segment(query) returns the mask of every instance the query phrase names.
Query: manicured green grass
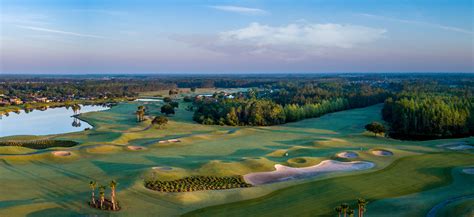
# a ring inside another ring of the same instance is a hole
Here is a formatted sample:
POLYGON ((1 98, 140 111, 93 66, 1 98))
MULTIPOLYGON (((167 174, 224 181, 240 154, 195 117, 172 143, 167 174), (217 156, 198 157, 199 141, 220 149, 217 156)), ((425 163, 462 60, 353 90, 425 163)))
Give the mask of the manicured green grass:
MULTIPOLYGON (((232 189, 221 191, 198 191, 182 193, 165 193, 149 190, 143 186, 144 177, 152 172, 156 172, 160 179, 169 181, 191 176, 238 176, 253 172, 273 170, 276 163, 296 167, 312 166, 323 160, 330 159, 339 151, 353 151, 359 154, 358 160, 375 162, 376 166, 371 172, 382 169, 401 157, 434 153, 448 153, 446 149, 437 148, 436 145, 460 140, 446 140, 421 142, 401 141, 364 135, 364 125, 373 121, 380 121, 380 114, 381 105, 330 114, 316 119, 311 119, 279 126, 265 127, 244 127, 204 126, 192 122, 192 112, 184 110, 185 106, 182 102, 175 116, 170 116, 170 121, 163 129, 149 128, 150 120, 137 124, 135 114, 137 106, 146 103, 138 102, 121 103, 107 111, 87 113, 80 116, 94 126, 92 130, 57 135, 34 137, 23 137, 15 139, 39 139, 72 140, 82 144, 69 148, 58 148, 74 153, 68 157, 57 157, 47 151, 38 153, 34 150, 24 148, 0 147, 0 216, 61 216, 102 214, 85 204, 89 197, 89 180, 109 180, 114 179, 118 181, 117 197, 123 207, 118 215, 125 216, 177 216, 197 209, 215 205, 258 198, 280 189, 291 187, 287 191, 297 191, 299 184, 321 182, 326 184, 321 191, 327 190, 328 199, 332 203, 337 203, 346 197, 339 199, 339 195, 351 194, 353 187, 349 180, 340 186, 331 185, 322 178, 313 178, 303 181, 292 181, 247 188, 232 189), (370 149, 386 149, 395 153, 393 157, 378 157, 371 154, 370 149), (144 151, 128 151, 126 145, 138 145, 146 147, 144 151), (157 141, 178 138, 182 142, 161 144, 157 141), (163 171, 152 169, 154 167, 170 167, 172 170, 163 171)), ((443 180, 447 178, 431 169, 433 165, 440 165, 447 160, 434 158, 434 163, 424 158, 427 163, 407 165, 424 177, 437 177, 443 180)), ((398 180, 397 174, 381 172, 380 176, 385 177, 372 188, 391 183, 391 178, 398 180)), ((150 117, 158 115, 160 103, 148 103, 150 117)), ((401 187, 382 194, 380 201, 388 200, 383 195, 406 193, 401 187)), ((453 156, 456 162, 473 155, 469 152, 453 156)), ((380 207, 401 210, 402 206, 385 203, 380 207)), ((291 199, 265 209, 278 209, 287 205, 291 199)), ((409 191, 423 190, 430 185, 424 184, 425 187, 414 188, 409 191)), ((435 205, 439 201, 430 201, 426 206, 435 205)), ((349 203, 359 195, 350 195, 349 203)), ((374 210, 380 206, 372 207, 370 203, 368 208, 374 210)), ((453 196, 442 194, 441 199, 453 196)), ((463 184, 455 183, 455 188, 463 184)), ((461 139, 471 141, 473 138, 461 139)), ((336 176, 348 175, 344 173, 336 176)), ((297 199, 296 193, 293 199, 297 199)))
POLYGON ((276 191, 266 196, 251 200, 205 208, 188 213, 184 216, 286 216, 290 215, 295 216, 331 216, 334 207, 341 203, 348 203, 355 207, 354 201, 359 197, 368 199, 370 201, 390 197, 394 197, 422 191, 449 184, 451 181, 450 170, 452 167, 472 164, 474 161, 474 156, 470 154, 452 153, 444 153, 440 154, 428 154, 417 156, 413 156, 402 158, 396 161, 387 168, 368 174, 348 176, 307 183, 276 191))

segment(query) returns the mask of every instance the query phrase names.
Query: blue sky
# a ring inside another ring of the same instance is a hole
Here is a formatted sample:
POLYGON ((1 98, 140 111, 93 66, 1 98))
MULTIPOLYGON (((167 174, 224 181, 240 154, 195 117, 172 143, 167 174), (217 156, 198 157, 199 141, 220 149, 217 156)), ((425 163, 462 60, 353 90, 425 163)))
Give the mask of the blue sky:
POLYGON ((133 1, 115 0, 0 0, 0 72, 5 73, 246 73, 335 72, 474 72, 474 66, 474 10, 472 1, 424 0, 369 0, 351 1, 329 0, 298 1, 284 0, 211 1, 171 0, 150 1, 138 0, 133 1))

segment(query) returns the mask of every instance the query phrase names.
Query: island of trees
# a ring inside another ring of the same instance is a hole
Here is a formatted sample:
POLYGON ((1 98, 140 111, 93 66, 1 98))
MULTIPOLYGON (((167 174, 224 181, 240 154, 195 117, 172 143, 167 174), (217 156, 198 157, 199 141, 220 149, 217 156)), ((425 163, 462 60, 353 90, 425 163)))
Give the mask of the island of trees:
POLYGON ((145 187, 156 191, 165 192, 186 192, 206 190, 220 190, 236 188, 242 188, 251 187, 252 185, 245 182, 242 176, 228 176, 224 177, 210 176, 192 176, 170 181, 163 181, 156 178, 150 178, 145 180, 145 187))

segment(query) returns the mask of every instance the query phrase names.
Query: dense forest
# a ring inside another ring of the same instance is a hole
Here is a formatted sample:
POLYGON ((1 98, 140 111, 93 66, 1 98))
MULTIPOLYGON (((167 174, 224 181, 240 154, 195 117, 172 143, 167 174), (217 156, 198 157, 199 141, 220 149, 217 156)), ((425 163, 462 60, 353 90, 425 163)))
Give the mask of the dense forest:
POLYGON ((462 97, 446 95, 420 95, 413 94, 409 95, 400 95, 394 98, 387 99, 382 112, 384 120, 390 124, 390 137, 408 139, 429 139, 453 137, 461 137, 474 135, 474 99, 471 97, 462 97))

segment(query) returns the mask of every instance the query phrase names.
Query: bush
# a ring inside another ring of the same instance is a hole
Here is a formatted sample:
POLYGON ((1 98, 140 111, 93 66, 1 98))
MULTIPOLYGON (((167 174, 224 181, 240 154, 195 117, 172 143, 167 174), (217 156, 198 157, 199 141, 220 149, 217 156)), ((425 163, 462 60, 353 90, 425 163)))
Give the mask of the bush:
POLYGON ((194 176, 192 177, 187 177, 171 181, 145 180, 145 187, 156 191, 165 192, 185 192, 205 190, 219 190, 237 188, 242 188, 251 187, 252 185, 245 182, 242 176, 230 176, 226 177, 206 176, 194 176))
POLYGON ((29 148, 34 149, 44 149, 54 147, 70 147, 80 144, 76 142, 68 140, 50 140, 44 139, 46 140, 36 140, 16 141, 0 141, 0 146, 16 146, 29 148))

